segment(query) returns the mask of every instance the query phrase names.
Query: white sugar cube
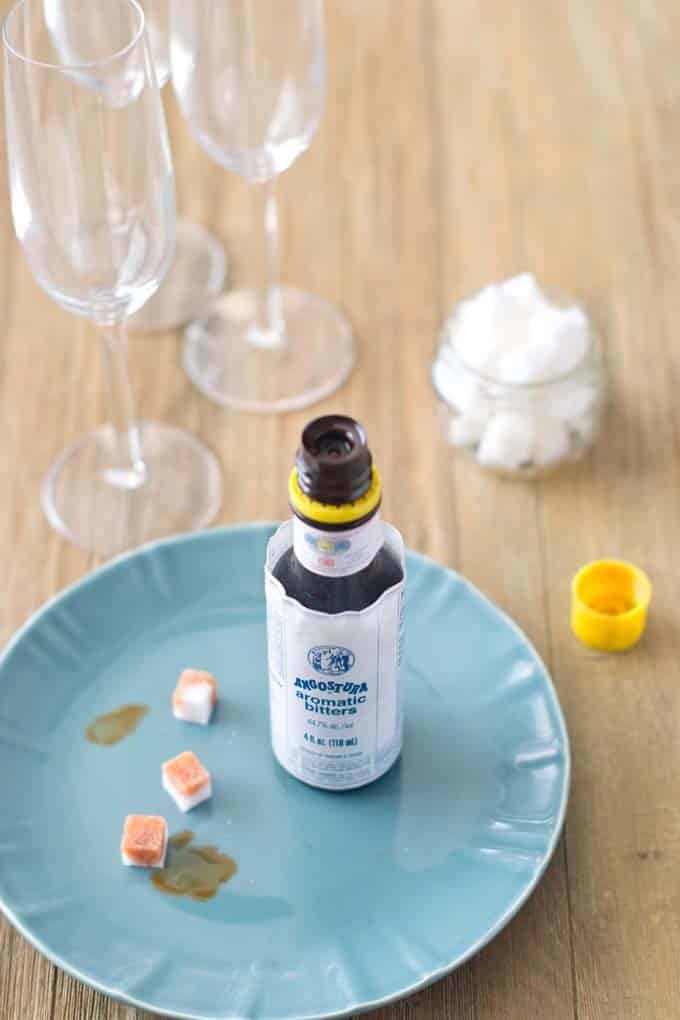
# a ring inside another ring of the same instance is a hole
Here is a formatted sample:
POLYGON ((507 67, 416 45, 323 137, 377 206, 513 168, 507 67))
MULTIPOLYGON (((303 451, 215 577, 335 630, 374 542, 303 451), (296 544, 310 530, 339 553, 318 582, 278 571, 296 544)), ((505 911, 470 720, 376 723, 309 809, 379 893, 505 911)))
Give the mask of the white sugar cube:
POLYGON ((477 454, 478 462, 484 466, 513 471, 530 462, 532 457, 535 435, 534 423, 532 416, 510 411, 502 411, 493 415, 485 428, 477 454))
POLYGON ((489 409, 489 402, 483 393, 480 385, 475 379, 470 377, 459 365, 452 364, 443 359, 439 359, 433 366, 433 380, 435 388, 445 402, 462 414, 471 414, 478 417, 488 417, 489 409))
POLYGON ((516 348, 498 360, 498 376, 501 381, 508 384, 532 384, 545 374, 546 368, 550 371, 551 364, 554 360, 554 350, 548 345, 542 343, 516 348))
POLYGON ((499 339, 496 348, 495 358, 499 359, 513 351, 521 349, 527 344, 531 318, 536 306, 507 293, 501 289, 502 299, 499 305, 498 320, 496 326, 499 339))
POLYGON ((435 389, 441 398, 448 404, 455 407, 460 407, 460 396, 463 391, 469 390, 470 386, 462 376, 459 367, 452 363, 444 357, 440 357, 434 362, 432 373, 432 379, 435 389))
POLYGON ((477 414, 473 413, 468 413, 454 416, 449 424, 448 437, 450 442, 454 445, 460 447, 472 446, 479 442, 483 434, 489 417, 488 413, 477 414))
POLYGON ((570 438, 568 430, 564 423, 557 419, 548 417, 536 418, 534 423, 535 433, 533 459, 537 466, 546 467, 561 460, 568 455, 570 448, 570 438))
POLYGON ((206 671, 195 669, 185 669, 181 675, 174 692, 172 700, 174 717, 182 721, 204 725, 209 723, 214 707, 217 701, 217 683, 213 675, 206 671))
POLYGON ((536 304, 545 302, 544 296, 533 274, 529 273, 522 273, 506 281, 501 285, 504 293, 509 296, 525 304, 536 304))
POLYGON ((186 813, 208 799, 212 796, 212 783, 210 774, 193 752, 187 751, 162 765, 162 786, 170 795, 179 809, 186 813))
POLYGON ((536 308, 530 322, 527 341, 527 350, 534 362, 534 372, 531 381, 539 382, 567 374, 583 361, 590 343, 590 332, 588 320, 583 311, 576 306, 564 308, 548 305, 536 308))
POLYGON ((463 328, 476 326, 481 327, 495 324, 503 299, 502 288, 497 284, 490 284, 481 289, 478 293, 471 298, 462 302, 459 307, 460 323, 463 328))
POLYGON ((212 790, 211 779, 203 787, 193 795, 188 795, 181 792, 173 786, 170 780, 163 775, 162 782, 163 787, 170 795, 181 812, 186 813, 205 801, 211 798, 212 794, 212 790))
POLYGON ((592 410, 597 396, 594 386, 577 382, 566 381, 551 395, 549 412, 552 416, 560 418, 570 423, 576 421, 585 415, 592 416, 592 410))
POLYGON ((183 689, 181 702, 174 701, 173 706, 173 715, 179 720, 204 725, 209 723, 213 709, 213 688, 208 684, 197 683, 183 689))
POLYGON ((492 285, 483 289, 476 297, 461 304, 455 325, 456 331, 452 341, 457 354, 465 364, 478 371, 485 372, 497 356, 503 341, 502 331, 507 309, 500 286, 492 285))

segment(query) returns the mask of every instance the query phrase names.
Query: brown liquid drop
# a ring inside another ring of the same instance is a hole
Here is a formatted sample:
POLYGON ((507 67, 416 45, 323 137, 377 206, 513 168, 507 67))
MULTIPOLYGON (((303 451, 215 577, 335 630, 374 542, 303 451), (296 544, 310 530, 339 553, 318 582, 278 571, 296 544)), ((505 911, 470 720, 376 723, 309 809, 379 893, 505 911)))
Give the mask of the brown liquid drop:
POLYGON ((214 897, 219 890, 220 886, 233 877, 237 869, 236 862, 228 856, 221 853, 213 846, 192 846, 194 833, 190 831, 183 831, 168 839, 168 861, 165 868, 155 871, 151 877, 152 884, 160 891, 168 895, 185 896, 198 901, 207 901, 214 897))
POLYGON ((133 704, 124 706, 114 711, 96 718, 86 729, 86 736, 89 742, 101 746, 113 746, 134 732, 150 710, 148 705, 133 704))

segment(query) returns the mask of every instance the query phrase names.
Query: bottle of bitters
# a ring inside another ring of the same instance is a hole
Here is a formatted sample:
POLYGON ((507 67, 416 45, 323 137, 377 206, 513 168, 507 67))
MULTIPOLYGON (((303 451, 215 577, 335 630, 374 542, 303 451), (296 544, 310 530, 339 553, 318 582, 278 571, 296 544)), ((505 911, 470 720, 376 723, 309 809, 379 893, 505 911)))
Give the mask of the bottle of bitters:
POLYGON ((302 781, 324 790, 348 790, 371 783, 389 770, 401 753, 403 724, 400 684, 405 576, 404 545, 399 533, 380 519, 382 487, 362 426, 347 416, 325 416, 306 426, 288 487, 293 517, 271 539, 267 553, 266 575, 271 729, 273 750, 282 767, 302 781))

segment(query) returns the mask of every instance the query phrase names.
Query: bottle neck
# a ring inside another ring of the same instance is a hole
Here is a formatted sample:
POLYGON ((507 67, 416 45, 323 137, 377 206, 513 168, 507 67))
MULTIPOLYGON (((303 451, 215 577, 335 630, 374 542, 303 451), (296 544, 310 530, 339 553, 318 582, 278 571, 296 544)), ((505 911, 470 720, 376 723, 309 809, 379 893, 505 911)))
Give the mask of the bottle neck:
POLYGON ((373 560, 384 544, 384 534, 380 513, 376 512, 369 520, 350 529, 339 531, 324 530, 321 526, 315 526, 294 516, 293 521, 293 547, 296 558, 306 569, 316 574, 330 578, 346 577, 365 569, 373 560))

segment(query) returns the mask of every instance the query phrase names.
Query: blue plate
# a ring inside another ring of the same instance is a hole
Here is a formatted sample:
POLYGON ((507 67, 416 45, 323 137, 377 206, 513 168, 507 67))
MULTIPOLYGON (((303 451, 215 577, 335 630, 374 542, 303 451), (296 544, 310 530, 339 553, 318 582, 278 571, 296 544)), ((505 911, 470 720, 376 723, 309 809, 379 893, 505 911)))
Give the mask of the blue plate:
POLYGON ((381 781, 356 793, 324 793, 299 784, 276 765, 269 749, 263 563, 271 525, 225 529, 155 544, 108 565, 52 601, 16 636, 0 661, 0 773, 4 781, 0 822, 0 898, 7 917, 38 949, 74 976, 118 998, 160 1013, 203 1020, 330 1017, 359 1012, 411 993, 454 969, 500 931, 534 890, 555 848, 565 814, 569 777, 568 739, 559 703, 542 663, 519 629, 457 575, 420 556, 410 553, 405 683, 406 741, 402 761, 381 781), (237 875, 209 903, 166 897, 152 886, 147 872, 121 866, 118 848, 126 813, 164 814, 173 832, 191 826, 201 842, 216 844, 238 862, 237 875), (160 762, 190 747, 213 771, 215 798, 184 817, 160 787, 160 762), (175 722, 169 698, 178 674, 187 665, 211 670, 219 677, 221 698, 216 721, 206 729, 175 722), (110 749, 87 744, 83 733, 93 717, 130 702, 148 703, 152 710, 133 735, 110 749))

